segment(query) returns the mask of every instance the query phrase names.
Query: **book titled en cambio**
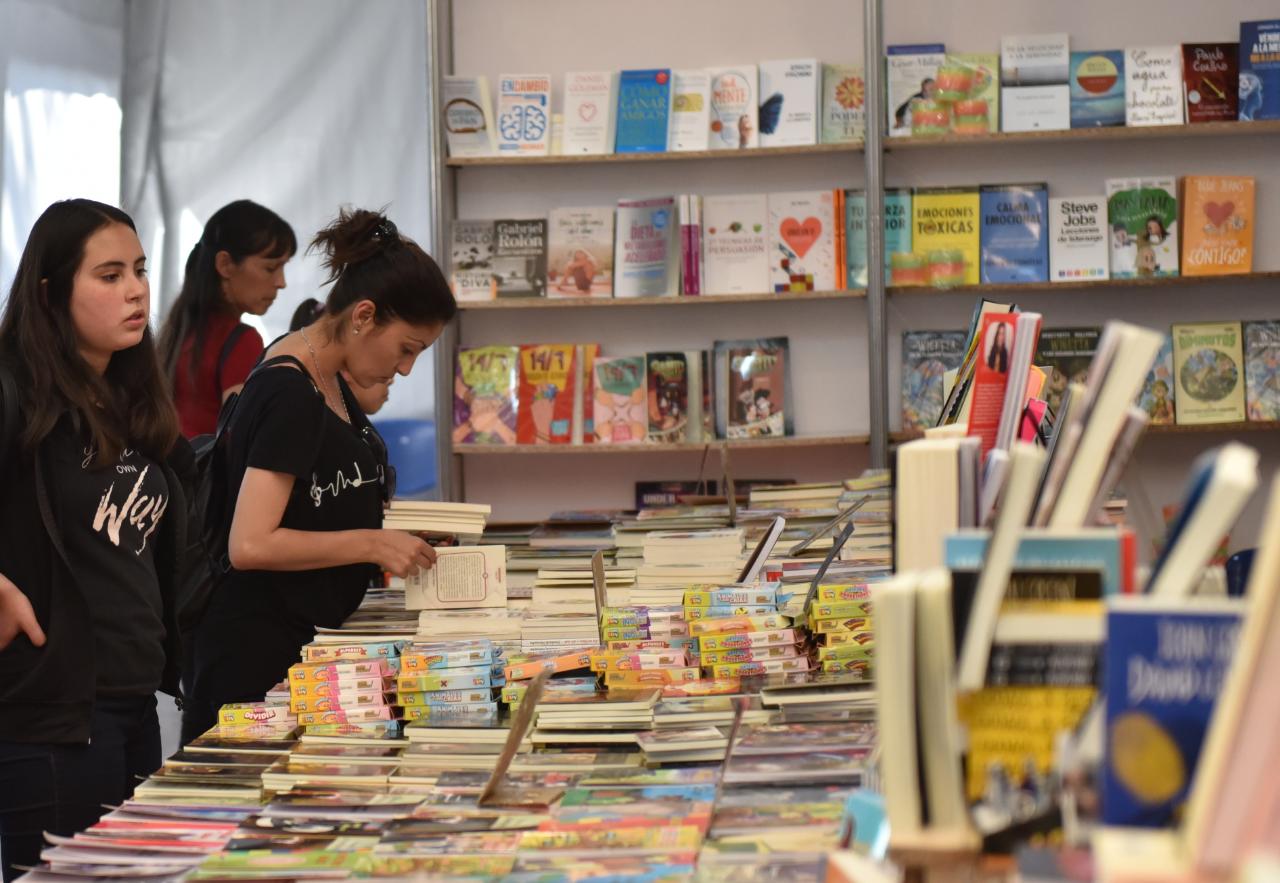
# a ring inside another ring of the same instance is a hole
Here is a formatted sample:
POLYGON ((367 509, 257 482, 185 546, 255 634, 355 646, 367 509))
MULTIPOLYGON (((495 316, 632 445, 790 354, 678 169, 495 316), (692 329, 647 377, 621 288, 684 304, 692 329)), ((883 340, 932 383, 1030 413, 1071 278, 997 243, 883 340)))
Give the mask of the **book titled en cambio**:
POLYGON ((1251 177, 1194 175, 1182 178, 1183 228, 1182 274, 1189 276, 1209 276, 1251 272, 1253 255, 1255 179, 1251 177))
POLYGON ((1241 322, 1208 323, 1176 324, 1172 326, 1174 378, 1176 385, 1176 419, 1178 424, 1198 424, 1239 422, 1245 420, 1245 380, 1241 322))
POLYGON ((551 128, 551 78, 549 74, 501 74, 499 78, 499 91, 497 119, 497 145, 499 154, 505 156, 546 156, 549 151, 551 128))

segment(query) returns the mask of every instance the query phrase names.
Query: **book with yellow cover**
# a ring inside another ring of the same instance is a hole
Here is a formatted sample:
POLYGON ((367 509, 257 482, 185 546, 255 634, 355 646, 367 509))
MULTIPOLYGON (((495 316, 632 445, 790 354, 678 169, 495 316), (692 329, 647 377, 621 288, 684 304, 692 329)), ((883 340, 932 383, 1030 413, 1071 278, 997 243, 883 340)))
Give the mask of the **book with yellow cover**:
POLYGON ((913 252, 928 259, 930 263, 940 262, 928 256, 932 253, 955 252, 963 259, 964 267, 962 284, 979 284, 980 246, 980 196, 977 188, 956 187, 952 188, 916 188, 912 201, 913 226, 912 233, 913 252))
POLYGON ((1172 327, 1175 390, 1177 424, 1200 424, 1240 422, 1245 420, 1245 388, 1246 384, 1241 327, 1241 322, 1178 323, 1172 327))
POLYGON ((1199 175, 1185 177, 1182 181, 1183 233, 1182 274, 1188 276, 1209 276, 1251 272, 1253 264, 1255 181, 1253 177, 1199 175))

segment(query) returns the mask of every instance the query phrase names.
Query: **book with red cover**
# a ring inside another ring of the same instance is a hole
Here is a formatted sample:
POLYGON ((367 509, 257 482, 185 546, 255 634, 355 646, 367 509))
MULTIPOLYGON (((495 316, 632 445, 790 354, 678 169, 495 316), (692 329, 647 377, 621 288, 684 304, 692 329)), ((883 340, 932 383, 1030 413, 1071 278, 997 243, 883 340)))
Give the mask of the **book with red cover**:
POLYGON ((992 313, 983 317, 980 333, 967 435, 981 437, 983 454, 994 446, 1000 423, 1013 355, 1017 313, 992 313))
POLYGON ((572 442, 577 348, 572 344, 537 344, 520 346, 520 354, 517 422, 517 444, 568 444, 572 442))
POLYGON ((1184 92, 1186 100, 1186 115, 1188 123, 1234 121, 1238 119, 1239 79, 1239 42, 1222 43, 1198 43, 1182 45, 1183 61, 1184 92))

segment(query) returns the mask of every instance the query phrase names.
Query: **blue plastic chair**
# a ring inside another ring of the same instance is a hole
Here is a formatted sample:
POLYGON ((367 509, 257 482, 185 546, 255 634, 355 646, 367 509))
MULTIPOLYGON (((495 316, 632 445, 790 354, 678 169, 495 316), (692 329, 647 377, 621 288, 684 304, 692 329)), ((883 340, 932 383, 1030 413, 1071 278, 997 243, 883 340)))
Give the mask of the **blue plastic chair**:
POLYGON ((396 496, 406 498, 420 498, 428 496, 437 486, 437 447, 436 428, 433 421, 412 419, 386 419, 373 421, 376 429, 382 436, 387 446, 389 463, 396 471, 396 496))

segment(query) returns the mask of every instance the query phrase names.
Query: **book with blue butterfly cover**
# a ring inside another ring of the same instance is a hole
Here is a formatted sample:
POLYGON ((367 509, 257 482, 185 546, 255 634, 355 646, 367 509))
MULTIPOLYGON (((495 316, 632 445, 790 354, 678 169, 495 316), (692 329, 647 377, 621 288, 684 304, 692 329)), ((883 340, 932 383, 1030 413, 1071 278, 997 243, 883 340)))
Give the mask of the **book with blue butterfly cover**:
POLYGON ((1241 22, 1239 53, 1239 120, 1246 121, 1280 119, 1280 19, 1241 22))
POLYGON ((1047 282, 1049 270, 1048 237, 1048 200, 1046 183, 1019 185, 985 185, 980 188, 981 242, 981 282, 986 283, 1014 283, 1047 282))
POLYGON ((670 69, 622 70, 619 79, 615 142, 615 153, 666 152, 670 121, 672 81, 670 69))
POLYGON ((759 67, 759 142, 761 147, 808 145, 817 144, 817 128, 819 81, 819 62, 815 59, 762 62, 759 67))
POLYGON ((1102 797, 1104 824, 1143 827, 1169 827, 1177 822, 1190 787, 1215 704, 1232 661, 1245 609, 1243 598, 1190 598, 1162 603, 1150 598, 1115 600, 1108 610, 1105 664, 1106 742, 1102 797))

